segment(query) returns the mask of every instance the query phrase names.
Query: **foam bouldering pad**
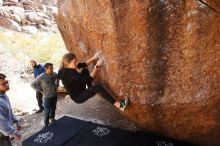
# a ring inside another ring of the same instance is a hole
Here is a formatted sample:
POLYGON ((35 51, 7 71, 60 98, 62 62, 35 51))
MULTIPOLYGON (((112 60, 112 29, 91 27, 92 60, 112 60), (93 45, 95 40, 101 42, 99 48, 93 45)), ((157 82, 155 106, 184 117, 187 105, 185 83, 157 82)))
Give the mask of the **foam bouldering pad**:
POLYGON ((77 135, 70 140, 65 146, 117 146, 125 138, 127 138, 131 136, 132 134, 132 132, 120 129, 118 129, 102 125, 89 122, 91 123, 84 128, 79 131, 77 135))
POLYGON ((173 139, 160 136, 151 132, 133 132, 116 128, 111 127, 98 124, 90 122, 77 119, 70 117, 64 116, 51 125, 43 129, 29 138, 23 141, 22 145, 25 146, 195 146, 195 145, 181 141, 173 139))
POLYGON ((79 130, 89 124, 89 122, 84 121, 69 117, 65 116, 64 116, 49 126, 43 129, 27 139, 22 142, 22 146, 63 146, 68 141, 75 135, 79 132, 79 130))

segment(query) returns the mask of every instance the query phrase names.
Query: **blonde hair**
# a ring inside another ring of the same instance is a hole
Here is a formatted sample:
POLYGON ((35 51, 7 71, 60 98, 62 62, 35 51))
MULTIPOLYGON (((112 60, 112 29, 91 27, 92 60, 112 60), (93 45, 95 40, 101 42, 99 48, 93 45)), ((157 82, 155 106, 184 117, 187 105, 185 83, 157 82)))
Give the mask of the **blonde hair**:
POLYGON ((68 62, 69 63, 76 58, 76 55, 72 53, 67 53, 63 55, 61 65, 60 66, 61 70, 67 67, 68 62))

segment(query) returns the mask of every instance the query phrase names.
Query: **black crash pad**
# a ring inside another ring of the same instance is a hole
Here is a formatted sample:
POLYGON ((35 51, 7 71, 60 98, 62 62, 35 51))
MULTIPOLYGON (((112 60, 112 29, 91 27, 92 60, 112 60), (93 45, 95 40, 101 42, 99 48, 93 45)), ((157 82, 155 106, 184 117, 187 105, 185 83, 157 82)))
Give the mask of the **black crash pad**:
POLYGON ((79 132, 79 130, 89 124, 88 122, 84 122, 84 121, 65 116, 55 122, 49 126, 43 129, 29 138, 25 140, 22 142, 22 146, 63 146, 68 141, 75 135, 79 132))
POLYGON ((22 142, 22 146, 195 146, 195 145, 181 141, 176 140, 169 138, 163 137, 153 133, 149 132, 132 132, 125 130, 110 127, 90 122, 77 119, 70 117, 64 116, 51 125, 45 128, 22 142))

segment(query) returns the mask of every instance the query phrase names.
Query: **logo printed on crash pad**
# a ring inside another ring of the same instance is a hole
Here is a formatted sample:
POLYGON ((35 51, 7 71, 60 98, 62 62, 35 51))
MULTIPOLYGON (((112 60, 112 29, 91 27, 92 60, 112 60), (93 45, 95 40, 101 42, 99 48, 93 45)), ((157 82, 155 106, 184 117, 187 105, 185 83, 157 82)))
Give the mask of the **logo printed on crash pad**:
POLYGON ((156 141, 157 145, 158 146, 175 146, 173 144, 165 141, 156 141))
POLYGON ((39 134, 37 137, 34 141, 34 142, 39 143, 46 143, 50 140, 51 140, 54 134, 54 133, 49 132, 45 132, 47 133, 39 134))
POLYGON ((100 137, 102 137, 107 135, 111 132, 110 131, 108 128, 104 127, 98 127, 92 131, 94 134, 100 137))

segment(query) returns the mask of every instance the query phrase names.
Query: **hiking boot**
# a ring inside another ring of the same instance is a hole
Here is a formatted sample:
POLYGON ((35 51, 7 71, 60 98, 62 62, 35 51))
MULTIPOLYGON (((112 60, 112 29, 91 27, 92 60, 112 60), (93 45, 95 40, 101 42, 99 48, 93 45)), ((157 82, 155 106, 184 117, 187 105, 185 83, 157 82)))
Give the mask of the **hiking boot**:
POLYGON ((43 112, 43 109, 40 109, 35 112, 35 113, 39 113, 43 112))
POLYGON ((124 111, 126 107, 130 104, 130 99, 128 98, 121 100, 120 105, 120 110, 123 111, 124 111))

